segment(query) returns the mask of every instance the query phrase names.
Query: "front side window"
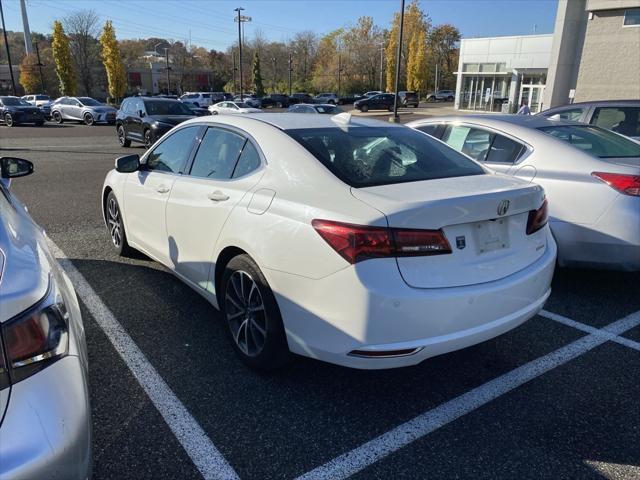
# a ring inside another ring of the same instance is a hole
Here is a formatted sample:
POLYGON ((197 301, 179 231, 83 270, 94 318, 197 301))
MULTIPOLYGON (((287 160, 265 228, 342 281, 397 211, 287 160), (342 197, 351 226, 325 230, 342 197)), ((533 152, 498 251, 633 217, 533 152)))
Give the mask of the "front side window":
POLYGON ((349 185, 355 188, 434 179, 484 174, 482 167, 450 148, 425 135, 410 128, 377 126, 376 127, 324 128, 310 128, 286 130, 285 132, 307 149, 310 153, 336 176, 349 185))
POLYGON ((640 8, 635 8, 633 9, 629 9, 625 10, 624 21, 623 26, 640 26, 640 8))
POLYGON ((87 106, 101 106, 102 104, 92 98, 88 97, 79 97, 78 99, 82 105, 87 106))
POLYGON ((154 147, 147 157, 146 166, 148 170, 172 173, 182 173, 191 152, 195 138, 200 127, 196 126, 190 126, 178 130, 167 137, 161 143, 154 147))
POLYGON ((598 127, 585 125, 586 126, 560 126, 542 127, 538 129, 544 132, 566 142, 596 157, 603 158, 627 158, 640 157, 640 145, 630 140, 598 127))
POLYGON ((218 128, 209 128, 206 132, 197 151, 191 170, 190 175, 197 177, 224 180, 231 178, 239 156, 244 145, 246 139, 239 135, 230 131, 218 128))
POLYGON ((465 154, 478 161, 485 161, 491 144, 493 140, 494 135, 490 132, 466 126, 456 125, 448 125, 442 137, 443 141, 453 148, 465 154))
POLYGON ((624 135, 633 137, 640 136, 640 107, 597 107, 595 111, 590 123, 597 126, 617 132, 624 135))

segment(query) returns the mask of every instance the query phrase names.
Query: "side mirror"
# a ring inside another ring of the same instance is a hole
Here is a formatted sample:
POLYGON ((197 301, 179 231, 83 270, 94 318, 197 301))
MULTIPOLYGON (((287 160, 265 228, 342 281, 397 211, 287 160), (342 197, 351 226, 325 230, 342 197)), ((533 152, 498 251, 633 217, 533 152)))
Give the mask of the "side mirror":
POLYGON ((131 154, 133 155, 128 155, 117 158, 115 162, 115 168, 117 172, 124 173, 131 173, 137 171, 140 167, 140 158, 138 154, 131 154))
POLYGON ((34 170, 33 163, 24 159, 12 157, 2 157, 0 160, 0 177, 7 179, 20 177, 30 175, 34 170))

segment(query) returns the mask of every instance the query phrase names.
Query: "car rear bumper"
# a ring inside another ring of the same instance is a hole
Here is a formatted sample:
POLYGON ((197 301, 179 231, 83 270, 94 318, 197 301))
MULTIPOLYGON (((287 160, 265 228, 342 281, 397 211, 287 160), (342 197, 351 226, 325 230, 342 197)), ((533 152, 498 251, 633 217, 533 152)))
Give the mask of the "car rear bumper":
POLYGON ((430 289, 410 288, 401 278, 395 259, 379 259, 365 261, 321 279, 315 280, 266 269, 265 274, 276 296, 286 330, 289 347, 295 353, 349 367, 367 369, 392 368, 417 364, 430 357, 470 346, 507 332, 535 315, 543 306, 549 295, 556 257, 555 243, 549 233, 547 250, 538 260, 524 269, 500 280, 470 286, 430 289), (367 353, 412 350, 408 355, 372 358, 354 355, 354 350, 367 353))
POLYGON ((67 356, 36 374, 12 386, 10 398, 5 417, 0 429, 0 478, 18 480, 58 479, 63 480, 88 479, 91 473, 91 421, 86 372, 78 356, 67 356))

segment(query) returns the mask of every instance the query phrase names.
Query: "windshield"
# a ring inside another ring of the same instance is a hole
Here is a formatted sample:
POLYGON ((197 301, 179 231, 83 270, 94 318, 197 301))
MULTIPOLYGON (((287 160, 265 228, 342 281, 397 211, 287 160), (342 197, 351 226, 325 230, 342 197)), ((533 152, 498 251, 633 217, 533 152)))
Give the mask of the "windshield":
POLYGON ((27 102, 19 98, 9 97, 0 97, 4 106, 30 106, 32 105, 27 102))
POLYGON ((327 106, 323 105, 321 106, 315 106, 315 110, 319 113, 324 114, 336 114, 341 113, 344 111, 340 108, 335 106, 327 106))
POLYGON ((35 98, 35 100, 50 100, 50 97, 46 95, 36 95, 35 98))
POLYGON ((92 98, 88 97, 78 97, 78 99, 83 105, 88 106, 101 106, 102 104, 92 98))
POLYGON ((148 115, 191 115, 191 110, 184 104, 179 101, 159 101, 149 100, 144 102, 145 108, 148 115))
POLYGON ((410 128, 382 127, 320 128, 285 130, 289 135, 301 144, 335 175, 343 181, 353 187, 362 187, 463 176, 485 174, 484 170, 476 163, 440 142, 410 128))
POLYGON ((573 125, 565 126, 560 125, 538 128, 543 132, 560 139, 596 157, 603 158, 625 158, 640 157, 640 145, 624 137, 598 127, 573 125))
POLYGON ((247 104, 243 102, 235 102, 235 105, 239 108, 252 108, 247 104))

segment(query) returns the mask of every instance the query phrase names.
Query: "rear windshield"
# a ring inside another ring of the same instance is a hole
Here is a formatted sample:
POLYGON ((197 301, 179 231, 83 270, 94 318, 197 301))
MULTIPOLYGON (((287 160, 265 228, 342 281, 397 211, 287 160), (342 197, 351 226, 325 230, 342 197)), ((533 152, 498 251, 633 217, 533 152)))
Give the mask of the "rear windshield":
POLYGON ((50 97, 45 95, 36 95, 35 98, 35 100, 50 100, 50 97))
POLYGON ((445 178, 485 174, 484 170, 477 164, 451 148, 419 132, 408 128, 388 127, 375 127, 325 128, 286 130, 286 133, 301 144, 335 175, 343 181, 353 187, 362 187, 445 178))
POLYGON ((625 158, 640 157, 640 144, 636 143, 631 140, 601 128, 592 126, 556 126, 544 127, 538 128, 543 132, 560 139, 596 157, 603 158, 625 158))
POLYGON ((148 115, 191 115, 191 110, 179 101, 159 101, 149 100, 144 102, 145 108, 148 115))

